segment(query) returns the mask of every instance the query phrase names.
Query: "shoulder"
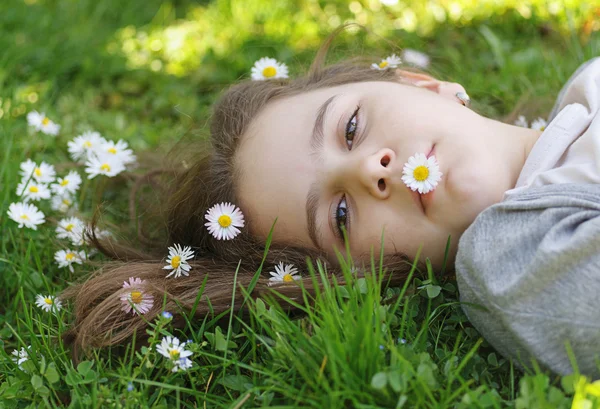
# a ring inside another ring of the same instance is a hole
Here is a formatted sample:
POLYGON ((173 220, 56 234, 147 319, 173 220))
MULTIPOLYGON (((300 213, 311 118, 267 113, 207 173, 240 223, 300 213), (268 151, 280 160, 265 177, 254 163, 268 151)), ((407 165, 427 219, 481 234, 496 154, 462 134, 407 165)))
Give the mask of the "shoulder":
POLYGON ((571 103, 585 103, 583 92, 586 86, 596 86, 600 87, 600 83, 595 82, 593 78, 600 78, 600 57, 595 57, 581 64, 569 78, 560 91, 553 108, 548 118, 548 122, 552 121, 559 111, 565 106, 571 103), (592 81, 588 81, 590 78, 592 81))

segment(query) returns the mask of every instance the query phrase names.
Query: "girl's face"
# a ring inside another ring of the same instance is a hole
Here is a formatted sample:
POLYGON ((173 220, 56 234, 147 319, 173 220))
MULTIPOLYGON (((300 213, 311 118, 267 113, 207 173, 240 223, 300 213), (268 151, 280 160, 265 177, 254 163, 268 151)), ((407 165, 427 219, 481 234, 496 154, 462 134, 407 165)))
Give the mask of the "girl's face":
POLYGON ((449 260, 453 264, 459 238, 483 209, 502 200, 503 193, 514 186, 525 159, 535 140, 530 137, 517 140, 508 130, 516 127, 485 118, 460 104, 455 97, 442 95, 424 88, 393 82, 376 81, 355 83, 317 90, 270 102, 253 121, 242 139, 235 161, 240 176, 237 182, 239 205, 246 214, 250 233, 266 238, 275 220, 274 241, 319 249, 333 255, 334 245, 343 250, 344 245, 339 225, 345 225, 354 259, 369 256, 373 246, 377 255, 384 230, 384 253, 403 252, 413 259, 422 244, 421 260, 428 256, 436 270, 441 268, 448 236, 452 236, 449 260), (421 195, 408 188, 401 179, 404 165, 414 153, 430 154, 432 148, 443 176, 434 191, 421 195))

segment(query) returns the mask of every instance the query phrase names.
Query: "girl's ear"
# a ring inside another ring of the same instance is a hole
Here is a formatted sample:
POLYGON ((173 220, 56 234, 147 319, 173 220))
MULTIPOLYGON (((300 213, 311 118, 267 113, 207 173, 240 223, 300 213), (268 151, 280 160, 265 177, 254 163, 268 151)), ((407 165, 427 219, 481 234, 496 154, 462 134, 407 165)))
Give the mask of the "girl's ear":
POLYGON ((424 88, 437 93, 445 97, 449 98, 462 104, 462 102, 456 97, 456 93, 461 92, 467 93, 466 92, 463 86, 457 83, 441 81, 427 74, 413 72, 400 69, 396 69, 396 73, 400 82, 413 85, 419 87, 424 88))

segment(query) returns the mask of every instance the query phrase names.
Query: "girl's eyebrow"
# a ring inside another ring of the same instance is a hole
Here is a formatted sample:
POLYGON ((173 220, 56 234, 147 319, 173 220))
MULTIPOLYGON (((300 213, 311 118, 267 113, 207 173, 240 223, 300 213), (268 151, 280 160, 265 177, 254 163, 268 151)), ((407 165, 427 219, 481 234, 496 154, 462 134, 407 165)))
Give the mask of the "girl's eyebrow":
MULTIPOLYGON (((322 250, 320 243, 320 235, 317 230, 316 221, 320 195, 319 192, 319 184, 315 181, 311 185, 308 191, 306 199, 307 231, 312 242, 318 249, 322 250)), ((326 100, 318 109, 313 129, 310 140, 310 156, 316 156, 318 161, 323 147, 324 132, 323 131, 327 112, 332 103, 340 94, 336 94, 326 100)))

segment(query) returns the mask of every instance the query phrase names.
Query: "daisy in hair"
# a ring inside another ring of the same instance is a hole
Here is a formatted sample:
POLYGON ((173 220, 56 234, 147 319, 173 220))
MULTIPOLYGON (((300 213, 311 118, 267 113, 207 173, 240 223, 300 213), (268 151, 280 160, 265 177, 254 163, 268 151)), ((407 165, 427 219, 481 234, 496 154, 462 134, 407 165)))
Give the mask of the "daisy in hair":
POLYGON ((88 175, 88 179, 92 179, 98 175, 102 175, 110 177, 113 177, 125 170, 125 167, 119 158, 113 155, 103 154, 101 155, 91 155, 87 160, 85 164, 86 166, 85 171, 88 175))
POLYGON ((539 117, 533 121, 531 125, 531 129, 539 130, 543 131, 546 129, 547 125, 547 121, 540 117, 539 117))
POLYGON ((68 142, 68 150, 72 159, 77 162, 84 163, 91 155, 94 151, 100 148, 102 144, 107 141, 98 132, 92 131, 87 131, 76 137, 72 141, 68 142))
POLYGON ((20 182, 17 187, 16 192, 17 195, 23 197, 24 202, 34 201, 38 201, 42 199, 49 199, 51 195, 49 188, 46 184, 39 183, 32 179, 31 178, 28 182, 24 181, 20 182))
POLYGON ((208 221, 205 225, 213 236, 214 237, 219 240, 229 240, 235 238, 240 232, 239 227, 244 227, 244 217, 240 209, 230 203, 221 203, 215 205, 208 210, 205 217, 208 221))
POLYGON ((275 272, 268 272, 272 277, 269 278, 269 284, 280 282, 292 282, 295 280, 302 279, 298 272, 298 269, 291 264, 284 264, 283 262, 279 262, 275 267, 275 272))
POLYGON ((128 148, 128 144, 124 140, 119 139, 116 143, 111 140, 106 140, 101 143, 100 148, 96 151, 100 154, 114 155, 117 158, 126 166, 132 164, 136 162, 136 156, 134 155, 132 150, 128 148))
POLYGON ((385 70, 391 68, 397 68, 402 62, 402 60, 394 54, 391 54, 393 55, 387 57, 380 62, 379 64, 373 63, 371 66, 372 69, 379 70, 385 70))
POLYGON ((168 278, 173 274, 176 279, 182 275, 189 276, 189 272, 192 268, 187 261, 188 260, 194 258, 194 253, 191 249, 191 247, 187 246, 182 248, 179 244, 175 244, 174 247, 168 247, 169 252, 169 256, 167 260, 167 265, 163 267, 163 269, 172 270, 166 277, 168 278))
POLYGON ((57 183, 50 185, 52 192, 60 196, 67 194, 72 194, 76 193, 79 188, 82 181, 81 177, 77 171, 73 170, 68 173, 65 177, 57 179, 57 183))
POLYGON ((42 295, 37 295, 36 298, 35 304, 42 309, 47 312, 58 312, 62 307, 61 301, 54 296, 50 295, 46 296, 42 295))
POLYGON ((52 196, 51 201, 51 206, 52 210, 58 211, 62 213, 67 213, 71 207, 76 210, 78 209, 78 205, 74 202, 72 194, 67 193, 65 194, 52 196))
POLYGON ((85 251, 76 251, 68 249, 66 250, 60 250, 56 252, 54 258, 60 268, 68 267, 71 272, 75 272, 74 271, 72 264, 76 263, 81 265, 86 258, 85 251))
POLYGON ((288 78, 288 68, 284 63, 280 63, 275 59, 267 57, 263 57, 256 62, 255 63, 251 70, 251 76, 252 80, 263 80, 281 78, 288 78))
POLYGON ((150 311, 153 306, 153 296, 145 291, 146 284, 146 280, 142 280, 138 278, 129 277, 129 282, 125 281, 123 285, 124 291, 120 298, 123 304, 122 310, 126 313, 132 312, 132 314, 145 314, 150 311))
POLYGON ((48 164, 42 161, 39 166, 34 162, 30 159, 28 159, 20 164, 20 174, 22 177, 23 181, 27 181, 33 178, 36 182, 45 184, 54 182, 56 174, 54 166, 48 164))
POLYGON ((18 202, 16 203, 11 203, 9 207, 8 214, 10 218, 18 223, 18 227, 21 228, 24 226, 33 230, 37 230, 37 226, 45 222, 45 216, 35 205, 27 203, 18 202))
POLYGON ((178 369, 186 369, 183 367, 189 367, 186 362, 184 366, 180 366, 178 363, 181 359, 187 358, 193 354, 191 351, 185 350, 186 342, 182 342, 176 337, 170 336, 166 336, 156 348, 156 351, 162 355, 166 358, 172 361, 175 365, 172 371, 176 373, 178 369))
POLYGON ((442 174, 439 169, 436 159, 434 155, 428 158, 422 153, 416 153, 415 155, 410 157, 408 161, 404 166, 402 179, 407 186, 413 191, 417 191, 421 194, 425 194, 435 189, 435 188, 441 179, 442 174))
POLYGON ((76 217, 71 217, 60 220, 56 229, 57 238, 62 239, 69 239, 76 242, 81 244, 75 244, 78 245, 83 245, 83 240, 82 236, 85 226, 84 222, 80 219, 76 217))
POLYGON ((60 126, 52 121, 43 113, 39 113, 36 111, 32 111, 27 114, 27 121, 29 125, 33 127, 36 131, 40 131, 45 134, 55 136, 60 132, 60 126))

